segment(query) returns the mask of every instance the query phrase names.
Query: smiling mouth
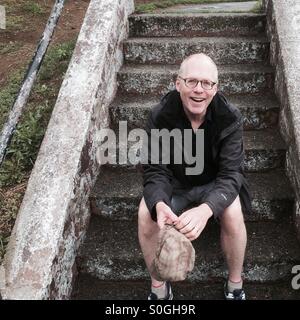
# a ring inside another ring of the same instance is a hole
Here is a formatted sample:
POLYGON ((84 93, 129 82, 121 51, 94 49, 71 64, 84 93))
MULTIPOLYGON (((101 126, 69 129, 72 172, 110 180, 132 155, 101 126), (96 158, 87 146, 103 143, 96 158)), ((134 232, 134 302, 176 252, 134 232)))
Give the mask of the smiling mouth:
POLYGON ((192 97, 189 99, 193 100, 193 101, 198 103, 203 101, 206 99, 202 98, 198 98, 192 97))

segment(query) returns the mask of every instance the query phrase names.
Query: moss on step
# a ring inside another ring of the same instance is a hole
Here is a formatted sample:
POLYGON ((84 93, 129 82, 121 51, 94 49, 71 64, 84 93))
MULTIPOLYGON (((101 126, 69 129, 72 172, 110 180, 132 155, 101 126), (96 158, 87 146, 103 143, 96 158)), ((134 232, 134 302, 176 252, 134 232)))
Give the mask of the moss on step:
POLYGON ((161 9, 169 7, 176 5, 195 4, 204 4, 232 2, 246 2, 246 0, 164 0, 160 1, 155 1, 144 4, 137 4, 136 6, 135 13, 150 13, 157 9, 161 9))

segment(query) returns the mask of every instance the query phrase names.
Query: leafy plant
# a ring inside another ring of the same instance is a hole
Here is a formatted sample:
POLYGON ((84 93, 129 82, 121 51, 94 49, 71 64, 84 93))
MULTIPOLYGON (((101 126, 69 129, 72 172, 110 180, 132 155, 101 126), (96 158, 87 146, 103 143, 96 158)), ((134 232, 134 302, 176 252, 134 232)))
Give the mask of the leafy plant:
POLYGON ((32 1, 28 2, 25 2, 23 5, 23 9, 27 12, 32 14, 35 15, 43 14, 45 12, 43 8, 37 3, 32 1))
MULTIPOLYGON (((60 85, 62 79, 67 67, 75 45, 75 39, 74 40, 55 46, 49 50, 46 56, 38 78, 25 111, 19 123, 8 148, 5 160, 0 169, 0 188, 7 187, 22 182, 32 168, 37 156, 45 131, 46 130, 60 85)), ((19 78, 14 78, 5 91, 0 90, 0 99, 6 106, 5 110, 0 117, 2 123, 4 123, 3 117, 5 118, 14 100, 16 93, 19 89, 19 78)))

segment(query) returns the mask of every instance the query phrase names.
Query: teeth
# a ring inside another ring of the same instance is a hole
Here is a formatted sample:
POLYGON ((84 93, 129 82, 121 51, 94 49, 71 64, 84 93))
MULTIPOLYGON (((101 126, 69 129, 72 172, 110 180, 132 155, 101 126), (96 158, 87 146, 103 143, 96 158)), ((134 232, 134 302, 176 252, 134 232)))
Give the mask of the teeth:
POLYGON ((195 98, 190 98, 193 100, 197 102, 201 102, 205 100, 204 99, 198 98, 199 99, 195 98))

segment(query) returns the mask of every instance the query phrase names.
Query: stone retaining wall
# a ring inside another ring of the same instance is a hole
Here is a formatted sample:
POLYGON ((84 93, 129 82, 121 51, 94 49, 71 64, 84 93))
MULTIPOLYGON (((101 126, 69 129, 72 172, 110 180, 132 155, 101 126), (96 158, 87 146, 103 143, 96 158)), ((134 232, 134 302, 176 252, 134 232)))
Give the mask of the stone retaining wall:
POLYGON ((264 5, 267 15, 267 33, 271 43, 270 60, 276 71, 275 86, 275 92, 281 103, 280 122, 280 130, 288 148, 287 153, 287 172, 293 186, 296 196, 296 202, 294 216, 299 238, 300 240, 300 101, 299 103, 300 95, 300 2, 297 0, 264 0, 264 5))
POLYGON ((97 132, 108 125, 108 107, 114 97, 117 85, 116 74, 123 62, 122 41, 128 35, 128 15, 134 11, 134 0, 91 0, 78 40, 76 47, 63 83, 37 159, 29 181, 25 196, 15 224, 3 265, 0 271, 0 288, 3 299, 69 299, 76 270, 75 259, 78 248, 85 234, 89 219, 89 195, 100 167, 96 154, 98 149, 97 132))

